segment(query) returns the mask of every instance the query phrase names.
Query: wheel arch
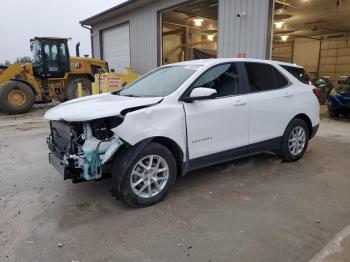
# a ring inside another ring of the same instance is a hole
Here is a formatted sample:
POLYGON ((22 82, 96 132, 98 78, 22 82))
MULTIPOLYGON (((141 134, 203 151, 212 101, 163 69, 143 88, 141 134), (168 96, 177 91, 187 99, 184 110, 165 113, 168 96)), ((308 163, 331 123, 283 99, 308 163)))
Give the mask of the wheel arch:
POLYGON ((183 173, 184 153, 179 145, 173 140, 167 137, 158 136, 156 137, 151 138, 151 142, 155 142, 160 144, 170 150, 170 151, 173 155, 175 159, 177 167, 177 174, 180 175, 183 173))
POLYGON ((86 73, 67 73, 66 77, 64 78, 68 79, 66 81, 66 85, 70 82, 76 79, 80 78, 84 78, 88 79, 93 82, 94 82, 94 76, 92 74, 86 73))
POLYGON ((297 115, 288 123, 288 126, 290 122, 294 119, 300 119, 307 123, 309 134, 309 138, 313 137, 312 136, 313 129, 312 122, 310 118, 310 117, 303 113, 301 113, 297 115))

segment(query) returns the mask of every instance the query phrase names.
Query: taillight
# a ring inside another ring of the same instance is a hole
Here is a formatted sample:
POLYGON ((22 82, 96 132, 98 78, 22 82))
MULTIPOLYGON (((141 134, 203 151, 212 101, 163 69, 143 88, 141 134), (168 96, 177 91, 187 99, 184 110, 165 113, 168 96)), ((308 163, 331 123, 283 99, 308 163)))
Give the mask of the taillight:
POLYGON ((315 88, 314 87, 313 92, 316 96, 316 97, 320 97, 321 95, 321 89, 319 88, 315 88))

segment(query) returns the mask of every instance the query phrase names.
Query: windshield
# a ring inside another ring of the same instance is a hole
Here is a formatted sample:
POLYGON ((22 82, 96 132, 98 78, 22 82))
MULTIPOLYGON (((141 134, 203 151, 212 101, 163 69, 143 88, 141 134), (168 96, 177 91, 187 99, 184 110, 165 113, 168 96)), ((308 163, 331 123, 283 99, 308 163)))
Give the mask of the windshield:
POLYGON ((42 61, 42 57, 41 46, 39 41, 36 40, 32 42, 32 47, 33 59, 33 63, 40 64, 42 61))
POLYGON ((117 94, 124 96, 147 97, 163 97, 169 95, 175 91, 190 77, 202 66, 184 66, 171 66, 159 68, 145 75, 135 82, 127 86, 121 91, 117 94))

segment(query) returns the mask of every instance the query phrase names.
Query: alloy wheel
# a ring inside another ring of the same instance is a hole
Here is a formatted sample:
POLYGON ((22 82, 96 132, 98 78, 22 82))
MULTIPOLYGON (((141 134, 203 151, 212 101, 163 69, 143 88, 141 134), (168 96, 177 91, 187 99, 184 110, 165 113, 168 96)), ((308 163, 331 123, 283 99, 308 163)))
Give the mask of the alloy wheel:
POLYGON ((169 167, 165 159, 160 156, 156 155, 148 155, 137 162, 133 168, 130 178, 130 184, 133 191, 136 195, 142 198, 150 198, 155 196, 159 194, 165 187, 168 181, 169 177, 169 167))
POLYGON ((299 126, 296 126, 292 131, 289 136, 288 145, 290 153, 295 156, 299 155, 304 149, 306 144, 306 133, 303 127, 299 126))

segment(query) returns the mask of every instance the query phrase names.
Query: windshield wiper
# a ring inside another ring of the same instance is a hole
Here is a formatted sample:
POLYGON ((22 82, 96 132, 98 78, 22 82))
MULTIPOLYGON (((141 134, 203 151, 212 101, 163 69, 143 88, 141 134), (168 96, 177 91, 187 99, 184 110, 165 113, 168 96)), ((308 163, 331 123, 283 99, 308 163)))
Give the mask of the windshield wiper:
POLYGON ((127 97, 141 97, 139 96, 138 96, 130 94, 120 94, 119 92, 119 95, 127 97))
POLYGON ((135 95, 129 94, 121 94, 121 90, 118 91, 112 92, 111 93, 112 95, 116 95, 128 97, 140 97, 135 95))

